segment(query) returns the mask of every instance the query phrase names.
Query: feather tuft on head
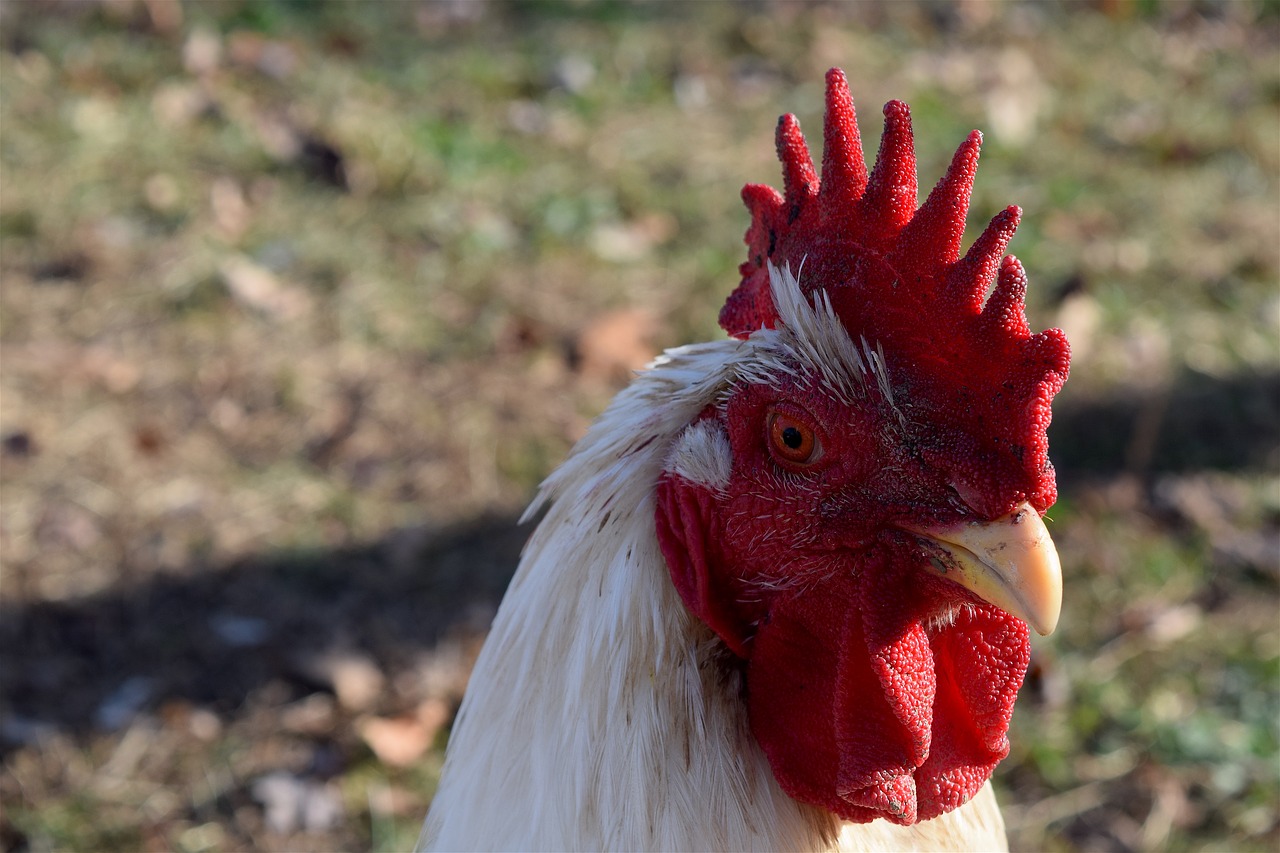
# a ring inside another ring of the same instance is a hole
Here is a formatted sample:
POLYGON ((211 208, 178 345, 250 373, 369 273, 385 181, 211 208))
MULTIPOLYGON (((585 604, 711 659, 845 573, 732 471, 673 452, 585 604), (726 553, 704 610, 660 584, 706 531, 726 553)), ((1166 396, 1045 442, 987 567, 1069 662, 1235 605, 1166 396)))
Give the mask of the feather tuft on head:
MULTIPOLYGON (((770 290, 769 265, 796 271, 806 297, 824 290, 850 337, 883 346, 895 392, 925 413, 934 413, 962 425, 983 446, 959 448, 957 477, 980 504, 982 494, 1010 494, 1010 489, 1042 511, 1056 499, 1053 471, 1047 457, 1048 406, 1068 374, 1069 345, 1057 329, 1032 335, 1025 316, 1026 276, 1019 261, 1004 254, 1022 213, 1015 205, 998 213, 962 258, 960 251, 982 136, 974 130, 956 152, 947 171, 918 210, 915 154, 909 107, 895 100, 884 107, 884 130, 875 164, 868 175, 854 108, 844 73, 834 68, 827 75, 822 173, 819 177, 796 117, 785 114, 777 125, 776 144, 783 167, 783 194, 766 185, 748 184, 742 194, 752 220, 745 237, 749 256, 739 269, 743 279, 721 310, 720 323, 729 334, 744 339, 762 327, 775 328, 781 321, 770 290)), ((979 512, 999 512, 999 507, 975 506, 979 512)))

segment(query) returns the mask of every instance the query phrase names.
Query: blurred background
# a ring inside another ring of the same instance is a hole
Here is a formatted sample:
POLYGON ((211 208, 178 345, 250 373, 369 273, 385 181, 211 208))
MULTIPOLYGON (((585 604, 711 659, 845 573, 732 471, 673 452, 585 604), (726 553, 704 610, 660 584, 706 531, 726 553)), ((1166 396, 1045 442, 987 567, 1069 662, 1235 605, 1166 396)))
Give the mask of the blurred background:
POLYGON ((663 347, 721 335, 715 318, 743 257, 743 183, 781 183, 771 138, 778 113, 792 110, 819 139, 823 72, 844 67, 873 146, 884 100, 912 104, 923 187, 931 186, 971 127, 987 134, 968 238, 1009 202, 1026 211, 1012 249, 1029 268, 1031 326, 1066 328, 1076 356, 1050 432, 1062 497, 1050 515, 1067 582, 1062 627, 1037 645, 1012 732, 1013 752, 995 776, 1016 850, 1276 850, 1280 844, 1280 8, 1275 2, 648 2, 6 2, 0 8, 0 844, 4 850, 405 850, 417 836, 471 662, 528 532, 514 521, 535 488, 631 374, 663 347))

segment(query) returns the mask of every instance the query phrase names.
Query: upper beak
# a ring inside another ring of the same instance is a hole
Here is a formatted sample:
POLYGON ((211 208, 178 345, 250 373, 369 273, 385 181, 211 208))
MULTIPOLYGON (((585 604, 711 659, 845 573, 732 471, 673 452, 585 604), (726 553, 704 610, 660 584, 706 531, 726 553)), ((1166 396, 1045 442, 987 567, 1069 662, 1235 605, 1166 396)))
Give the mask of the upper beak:
POLYGON ((1056 626, 1061 609, 1062 581, 1058 555, 1039 513, 1028 503, 1024 502, 1007 515, 988 522, 962 522, 955 525, 925 528, 903 527, 919 538, 930 551, 932 568, 991 604, 1025 621, 1041 635, 1049 635, 1056 626))

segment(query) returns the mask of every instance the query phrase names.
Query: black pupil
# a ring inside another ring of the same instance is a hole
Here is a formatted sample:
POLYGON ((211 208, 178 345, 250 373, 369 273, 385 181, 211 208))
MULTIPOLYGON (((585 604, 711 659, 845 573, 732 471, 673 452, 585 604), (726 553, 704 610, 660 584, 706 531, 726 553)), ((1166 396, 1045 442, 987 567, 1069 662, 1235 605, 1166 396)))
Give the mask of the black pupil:
POLYGON ((784 428, 781 434, 783 443, 790 449, 795 450, 800 448, 803 442, 803 436, 799 429, 793 426, 784 428))

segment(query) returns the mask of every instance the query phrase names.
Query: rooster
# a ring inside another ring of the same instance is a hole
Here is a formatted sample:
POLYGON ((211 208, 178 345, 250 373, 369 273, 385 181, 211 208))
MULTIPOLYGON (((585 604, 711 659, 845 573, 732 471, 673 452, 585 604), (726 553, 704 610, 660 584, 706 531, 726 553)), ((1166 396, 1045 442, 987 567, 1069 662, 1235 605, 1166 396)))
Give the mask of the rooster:
POLYGON ((1067 377, 1070 350, 1060 330, 1031 334, 1023 309, 1027 279, 1018 260, 1003 254, 1021 215, 1016 206, 999 213, 962 258, 959 250, 982 136, 974 130, 919 210, 913 136, 907 105, 890 101, 876 165, 868 175, 846 77, 836 68, 828 73, 821 181, 794 115, 781 117, 776 135, 785 191, 749 184, 742 193, 751 216, 742 280, 719 315, 728 339, 669 350, 620 394, 543 486, 526 518, 550 506, 528 544, 476 666, 450 739, 443 775, 420 839, 426 849, 794 850, 1002 849, 1007 842, 988 778, 1009 749, 1008 724, 1029 660, 1029 630, 1052 632, 1061 604, 1060 564, 1041 517, 1057 496, 1046 436, 1051 400, 1067 377))

